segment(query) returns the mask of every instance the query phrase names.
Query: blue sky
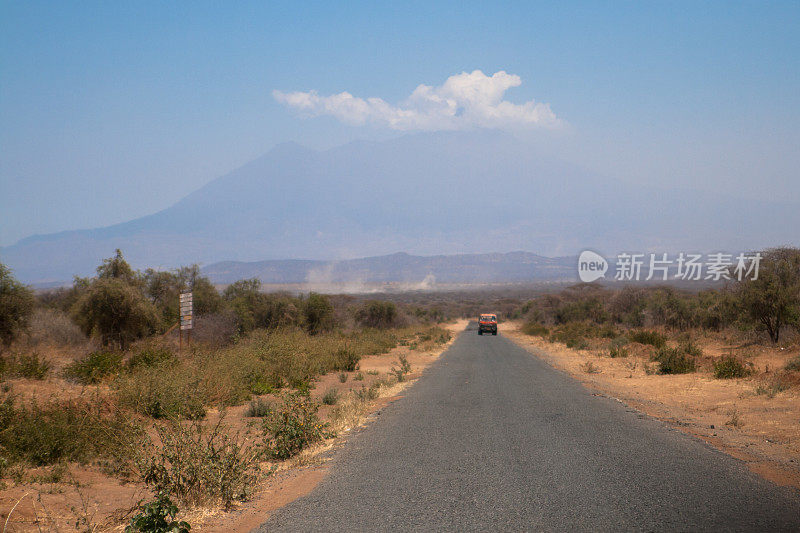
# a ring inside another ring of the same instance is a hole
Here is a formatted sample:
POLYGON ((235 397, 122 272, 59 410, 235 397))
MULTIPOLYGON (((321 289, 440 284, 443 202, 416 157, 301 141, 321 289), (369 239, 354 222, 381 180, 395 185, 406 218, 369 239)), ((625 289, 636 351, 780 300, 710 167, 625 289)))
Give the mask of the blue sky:
POLYGON ((398 106, 421 84, 439 87, 451 76, 478 69, 489 75, 501 71, 518 76, 522 84, 507 91, 504 98, 517 105, 532 100, 546 104, 566 126, 555 130, 536 128, 525 134, 563 158, 610 176, 668 187, 695 187, 744 196, 800 202, 800 2, 699 2, 468 3, 462 2, 265 3, 199 2, 66 3, 0 2, 0 245, 8 245, 27 235, 111 224, 160 210, 212 179, 268 151, 275 143, 290 140, 321 149, 357 139, 383 139, 404 133, 379 124, 351 125, 326 115, 303 119, 296 110, 275 100, 273 91, 314 91, 323 96, 346 92, 361 98, 375 97, 398 106))

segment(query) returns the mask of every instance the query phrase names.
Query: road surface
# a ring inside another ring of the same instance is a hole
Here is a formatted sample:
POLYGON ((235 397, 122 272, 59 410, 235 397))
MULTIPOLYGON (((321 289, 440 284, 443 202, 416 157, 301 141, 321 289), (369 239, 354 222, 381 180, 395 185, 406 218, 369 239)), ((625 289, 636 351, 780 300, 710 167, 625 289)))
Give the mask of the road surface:
POLYGON ((491 530, 514 531, 800 531, 800 492, 778 487, 749 472, 744 464, 611 399, 599 397, 502 336, 481 336, 469 328, 453 344, 399 400, 384 408, 372 423, 349 438, 349 442, 334 457, 329 474, 311 493, 275 512, 259 531, 452 531, 491 530))

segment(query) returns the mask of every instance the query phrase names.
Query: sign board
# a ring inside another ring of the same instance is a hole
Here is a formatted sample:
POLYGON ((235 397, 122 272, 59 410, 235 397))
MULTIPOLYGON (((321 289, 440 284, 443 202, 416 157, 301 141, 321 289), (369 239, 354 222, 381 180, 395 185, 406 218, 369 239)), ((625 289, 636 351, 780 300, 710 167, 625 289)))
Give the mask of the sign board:
POLYGON ((186 293, 181 293, 179 299, 179 304, 180 308, 179 312, 180 318, 180 330, 190 330, 193 326, 193 301, 191 292, 186 293))

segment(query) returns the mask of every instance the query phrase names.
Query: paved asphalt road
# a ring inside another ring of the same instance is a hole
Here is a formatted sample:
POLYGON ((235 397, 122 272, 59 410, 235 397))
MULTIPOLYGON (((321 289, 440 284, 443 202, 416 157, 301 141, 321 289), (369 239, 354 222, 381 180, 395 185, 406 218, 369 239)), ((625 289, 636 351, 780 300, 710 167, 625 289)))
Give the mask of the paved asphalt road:
POLYGON ((742 463, 613 400, 592 395, 578 383, 550 367, 502 336, 479 336, 473 328, 461 334, 450 349, 405 393, 405 397, 384 408, 375 421, 354 435, 335 456, 329 473, 313 492, 276 512, 259 531, 469 531, 473 530, 614 531, 800 531, 800 492, 778 487, 750 473, 742 463))

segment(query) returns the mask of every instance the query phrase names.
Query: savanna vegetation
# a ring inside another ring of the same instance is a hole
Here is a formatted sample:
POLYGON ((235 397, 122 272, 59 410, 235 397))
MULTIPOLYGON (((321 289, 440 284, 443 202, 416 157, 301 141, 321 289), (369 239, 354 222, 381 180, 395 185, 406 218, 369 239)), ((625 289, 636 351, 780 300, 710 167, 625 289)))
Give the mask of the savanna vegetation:
MULTIPOLYGON (((514 315, 523 321, 522 329, 524 333, 563 343, 570 348, 599 350, 611 357, 626 357, 632 352, 646 355, 651 360, 653 373, 676 374, 706 370, 721 380, 753 376, 754 369, 748 355, 757 347, 797 351, 800 338, 800 249, 778 248, 763 252, 757 279, 736 280, 734 276, 724 285, 697 291, 680 290, 670 286, 607 288, 591 284, 576 285, 555 293, 540 295, 521 306, 514 315), (728 352, 721 355, 705 354, 695 341, 700 337, 714 339, 728 347, 728 352)), ((800 382, 797 370, 789 363, 783 368, 769 368, 770 380, 786 384, 800 382)))
POLYGON ((445 316, 399 303, 319 294, 264 293, 257 279, 240 280, 219 291, 194 265, 169 271, 134 271, 119 250, 97 267, 96 277, 75 279, 71 287, 36 293, 16 280, 8 269, 0 264, 0 474, 3 486, 35 483, 42 467, 62 478, 72 464, 98 469, 107 475, 149 487, 155 499, 141 502, 127 529, 142 532, 153 524, 188 526, 176 518, 179 508, 213 504, 228 508, 247 498, 275 465, 336 434, 337 420, 352 416, 383 388, 404 380, 411 368, 403 355, 398 366, 380 376, 358 371, 362 357, 388 353, 400 345, 406 350, 430 350, 450 340, 449 332, 438 326, 445 316), (183 291, 192 291, 195 317, 191 344, 178 351, 178 298, 183 291), (313 394, 319 380, 329 373, 352 388, 313 394), (240 414, 226 421, 230 409, 240 414), (328 410, 324 418, 319 415, 320 406, 328 410), (43 383, 31 389, 25 383, 43 383))

